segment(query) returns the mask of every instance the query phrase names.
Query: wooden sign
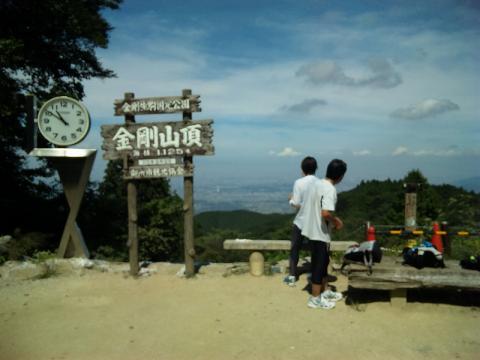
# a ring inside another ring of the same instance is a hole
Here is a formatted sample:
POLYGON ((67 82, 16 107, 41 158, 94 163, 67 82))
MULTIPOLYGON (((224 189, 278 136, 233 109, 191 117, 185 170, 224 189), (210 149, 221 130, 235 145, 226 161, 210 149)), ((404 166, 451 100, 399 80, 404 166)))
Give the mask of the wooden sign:
POLYGON ((213 136, 212 119, 208 120, 168 122, 142 123, 135 123, 120 125, 103 125, 101 128, 101 134, 104 139, 102 147, 104 151, 103 158, 107 160, 114 160, 123 158, 127 156, 134 159, 160 157, 204 155, 214 155, 214 148, 212 141, 213 136))
POLYGON ((160 114, 166 113, 189 112, 201 112, 199 95, 190 95, 186 97, 181 96, 167 97, 160 97, 132 99, 124 100, 126 99, 116 99, 114 102, 114 115, 118 116, 125 115, 160 114))

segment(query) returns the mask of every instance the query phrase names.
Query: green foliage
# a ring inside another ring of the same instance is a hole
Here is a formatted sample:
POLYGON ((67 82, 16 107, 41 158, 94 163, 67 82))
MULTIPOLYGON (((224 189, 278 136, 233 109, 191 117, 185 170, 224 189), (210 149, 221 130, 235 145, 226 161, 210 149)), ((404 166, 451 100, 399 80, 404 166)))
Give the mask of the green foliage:
POLYGON ((476 237, 477 238, 456 238, 453 240, 451 258, 461 260, 469 257, 473 255, 476 256, 480 255, 480 238, 476 237))
POLYGON ((37 252, 41 249, 46 250, 52 250, 52 235, 38 232, 22 233, 18 231, 14 232, 14 237, 7 245, 8 260, 21 260, 27 257, 32 257, 37 252))
MULTIPOLYGON (((431 185, 419 170, 412 170, 401 180, 389 180, 381 181, 375 180, 363 181, 354 189, 338 194, 337 214, 344 222, 344 229, 333 234, 333 240, 351 240, 360 242, 365 240, 365 224, 368 220, 374 225, 397 225, 402 228, 405 221, 404 217, 405 199, 404 183, 414 182, 420 184, 417 194, 417 224, 430 228, 432 221, 446 221, 452 226, 478 228, 480 221, 480 195, 449 185, 431 185)), ((260 214, 243 210, 226 212, 208 212, 196 215, 195 219, 200 225, 203 252, 202 257, 212 259, 228 259, 230 253, 248 255, 249 251, 223 251, 222 246, 223 240, 231 238, 272 239, 290 239, 293 214, 260 214)), ((452 255, 458 258, 458 254, 478 251, 476 240, 453 238, 452 243, 452 255)), ((401 251, 408 239, 398 236, 376 235, 382 246, 401 251)), ((275 251, 264 254, 268 262, 274 262, 288 257, 288 252, 275 251)))
POLYGON ((196 249, 197 255, 198 253, 197 259, 201 261, 216 262, 231 262, 248 261, 249 253, 241 251, 225 251, 223 248, 223 241, 226 239, 234 239, 239 237, 240 233, 236 231, 225 229, 220 229, 214 228, 204 235, 201 235, 195 238, 196 249))
POLYGON ((94 251, 93 255, 96 259, 103 260, 118 261, 123 262, 128 261, 128 251, 127 247, 123 247, 122 249, 116 249, 111 246, 105 245, 101 246, 100 246, 94 251))
POLYGON ((49 278, 58 274, 57 268, 56 264, 54 260, 56 258, 56 254, 49 251, 38 251, 33 254, 32 261, 39 266, 42 267, 42 271, 39 275, 34 278, 37 279, 44 279, 49 278))
MULTIPOLYGON (((123 166, 121 161, 109 161, 103 180, 96 190, 92 185, 86 194, 79 217, 79 223, 88 241, 87 246, 94 250, 95 256, 102 259, 123 260, 128 260, 128 250, 127 246, 128 234, 127 184, 122 177, 122 170, 123 166)), ((158 261, 180 261, 183 257, 183 202, 177 195, 171 193, 169 182, 165 179, 152 180, 137 182, 137 202, 138 222, 139 256, 141 260, 158 261)))
POLYGON ((56 258, 56 254, 50 251, 37 251, 33 254, 32 259, 32 261, 37 264, 47 262, 45 261, 51 260, 56 258))
POLYGON ((139 218, 142 219, 139 229, 140 258, 152 261, 180 261, 183 257, 183 201, 177 196, 155 197, 143 205, 139 214, 139 218))
POLYGON ((290 252, 288 251, 266 251, 264 254, 266 264, 267 263, 272 264, 272 265, 277 263, 281 260, 288 259, 289 257, 290 252))
MULTIPOLYGON (((223 241, 227 239, 243 238, 254 239, 290 239, 294 214, 262 214, 243 210, 222 212, 221 211, 205 212, 195 216, 195 221, 199 226, 195 241, 197 245, 197 252, 200 260, 216 262, 227 262, 248 261, 250 251, 227 251, 223 249, 223 241)), ((283 252, 274 251, 265 253, 266 261, 273 263, 288 257, 288 252, 283 252)))
MULTIPOLYGON (((382 181, 362 181, 356 188, 338 195, 337 213, 344 221, 345 227, 343 231, 334 233, 334 239, 341 240, 352 240, 361 241, 365 238, 362 226, 368 220, 374 225, 404 225, 404 206, 405 198, 403 184, 414 182, 420 184, 417 193, 417 225, 430 227, 433 221, 441 222, 446 221, 452 226, 477 226, 480 222, 480 195, 449 185, 430 185, 426 179, 419 170, 413 170, 407 174, 403 180, 399 181, 386 180, 382 181)), ((379 238, 384 246, 402 246, 405 239, 393 236, 379 238)))
POLYGON ((273 239, 273 236, 281 236, 285 239, 290 238, 291 225, 294 215, 290 214, 261 214, 250 211, 241 210, 229 211, 224 212, 216 211, 202 213, 195 216, 195 220, 200 226, 202 232, 207 232, 217 228, 228 229, 239 233, 246 238, 259 238, 259 236, 263 239, 273 239))
POLYGON ((2 64, 2 74, 6 81, 13 83, 17 89, 36 94, 42 98, 53 93, 74 95, 79 98, 83 97, 82 80, 94 77, 106 78, 114 75, 112 71, 104 68, 99 61, 95 53, 96 48, 106 48, 108 44, 108 33, 112 29, 102 15, 102 11, 107 8, 117 9, 121 0, 65 0, 60 2, 53 0, 36 1, 32 0, 7 0, 0 3, 0 27, 2 36, 0 40, 0 60, 2 64))

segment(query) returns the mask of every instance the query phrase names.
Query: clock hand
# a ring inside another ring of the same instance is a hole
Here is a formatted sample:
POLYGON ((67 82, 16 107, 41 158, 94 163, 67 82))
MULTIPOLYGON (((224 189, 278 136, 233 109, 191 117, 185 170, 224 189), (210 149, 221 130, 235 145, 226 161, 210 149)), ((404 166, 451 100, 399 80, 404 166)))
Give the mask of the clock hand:
POLYGON ((64 125, 69 126, 68 122, 65 121, 65 120, 57 110, 56 112, 58 116, 57 118, 61 120, 64 124, 64 125))

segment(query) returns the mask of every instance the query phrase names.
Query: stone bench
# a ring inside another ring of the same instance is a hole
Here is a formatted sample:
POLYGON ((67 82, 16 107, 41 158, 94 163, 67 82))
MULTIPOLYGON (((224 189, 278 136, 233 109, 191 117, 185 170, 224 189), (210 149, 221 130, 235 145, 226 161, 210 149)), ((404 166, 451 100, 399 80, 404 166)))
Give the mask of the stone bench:
POLYGON ((476 271, 462 269, 459 265, 458 261, 448 260, 445 261, 446 268, 424 268, 420 270, 410 266, 403 265, 400 258, 384 257, 381 263, 374 265, 372 274, 368 274, 364 266, 348 265, 348 272, 349 286, 358 289, 385 290, 390 292, 391 300, 392 304, 405 306, 407 297, 407 290, 412 289, 427 288, 464 290, 480 292, 480 272, 476 271))
MULTIPOLYGON (((291 246, 290 240, 262 240, 240 239, 226 239, 223 244, 223 248, 226 250, 248 250, 252 251, 250 258, 250 271, 252 275, 259 276, 263 274, 264 268, 264 257, 261 251, 275 251, 280 250, 289 251, 291 246)), ((349 247, 353 245, 358 245, 358 243, 354 241, 332 241, 330 247, 330 251, 344 251, 349 247)), ((304 246, 308 248, 308 245, 304 246)))

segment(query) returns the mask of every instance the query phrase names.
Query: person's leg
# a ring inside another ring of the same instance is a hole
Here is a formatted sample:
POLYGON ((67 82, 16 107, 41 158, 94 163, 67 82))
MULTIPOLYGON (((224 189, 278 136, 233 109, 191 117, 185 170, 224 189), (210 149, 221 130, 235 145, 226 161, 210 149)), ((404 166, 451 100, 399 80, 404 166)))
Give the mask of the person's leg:
POLYGON ((322 290, 322 282, 323 280, 321 268, 321 262, 320 260, 321 256, 320 241, 309 241, 311 246, 311 268, 312 274, 311 278, 312 288, 312 297, 317 297, 321 294, 322 290))
POLYGON ((328 266, 330 261, 329 250, 328 252, 329 246, 329 244, 325 243, 321 245, 325 244, 325 247, 322 246, 321 252, 322 252, 321 258, 322 264, 322 274, 325 274, 324 275, 322 279, 321 291, 322 293, 326 290, 328 289, 328 266))
POLYGON ((325 249, 325 253, 321 256, 324 266, 323 264, 322 269, 324 269, 324 276, 322 279, 321 294, 322 298, 330 302, 340 301, 344 297, 341 293, 330 290, 328 286, 328 267, 330 260, 328 248, 328 244, 325 249))
POLYGON ((301 229, 300 229, 294 224, 292 229, 291 242, 291 247, 289 261, 289 275, 292 276, 297 277, 297 269, 302 241, 301 229))
POLYGON ((323 283, 324 279, 326 279, 324 267, 324 260, 322 260, 323 255, 321 254, 325 251, 321 250, 324 246, 322 241, 310 241, 312 251, 311 252, 312 274, 311 280, 312 282, 312 289, 311 296, 308 301, 307 305, 312 308, 331 309, 335 307, 335 304, 323 298, 321 295, 323 287, 323 283))

